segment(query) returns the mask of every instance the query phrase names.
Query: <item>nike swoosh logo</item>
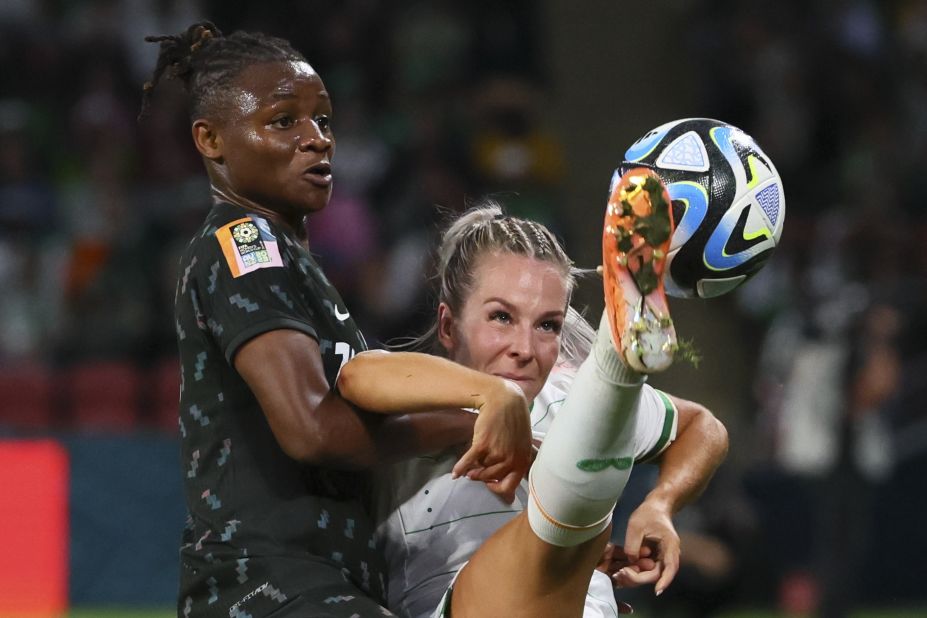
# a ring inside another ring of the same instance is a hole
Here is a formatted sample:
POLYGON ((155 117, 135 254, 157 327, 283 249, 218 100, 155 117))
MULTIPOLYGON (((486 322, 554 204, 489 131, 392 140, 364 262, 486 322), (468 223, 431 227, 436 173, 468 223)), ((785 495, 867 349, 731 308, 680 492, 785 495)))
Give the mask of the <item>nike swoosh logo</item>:
POLYGON ((604 470, 609 467, 613 467, 618 470, 625 470, 631 468, 634 459, 630 457, 622 457, 620 458, 586 459, 578 461, 576 465, 580 469, 587 472, 598 472, 604 470))
POLYGON ((342 314, 337 306, 338 305, 334 305, 333 313, 336 318, 341 322, 343 322, 349 318, 351 314, 347 310, 342 314))

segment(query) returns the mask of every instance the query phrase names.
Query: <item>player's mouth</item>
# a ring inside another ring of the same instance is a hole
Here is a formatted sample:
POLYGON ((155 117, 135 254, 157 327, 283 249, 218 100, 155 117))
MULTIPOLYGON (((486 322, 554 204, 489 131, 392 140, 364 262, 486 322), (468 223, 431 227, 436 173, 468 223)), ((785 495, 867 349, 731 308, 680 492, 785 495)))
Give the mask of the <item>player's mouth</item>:
POLYGON ((330 162, 326 161, 321 161, 306 169, 303 174, 306 179, 315 186, 325 188, 330 186, 332 182, 332 167, 330 162))
POLYGON ((532 381, 531 377, 522 375, 506 373, 497 373, 496 376, 515 382, 521 385, 532 381))

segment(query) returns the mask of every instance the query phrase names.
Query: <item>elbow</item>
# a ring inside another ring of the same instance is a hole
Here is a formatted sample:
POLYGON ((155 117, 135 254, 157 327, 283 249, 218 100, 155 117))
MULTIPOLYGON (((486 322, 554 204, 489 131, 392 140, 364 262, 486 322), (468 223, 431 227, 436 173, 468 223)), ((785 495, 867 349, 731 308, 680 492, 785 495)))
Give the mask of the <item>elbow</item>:
POLYGON ((372 458, 372 440, 369 427, 356 414, 349 414, 350 410, 338 410, 340 419, 329 411, 316 409, 312 414, 303 415, 299 424, 290 427, 289 431, 275 432, 277 443, 287 456, 305 465, 338 470, 352 470, 368 468, 377 462, 372 458))
POLYGON ((304 400, 286 402, 286 405, 264 406, 264 412, 278 447, 290 458, 304 464, 317 465, 325 459, 331 444, 335 442, 332 429, 326 421, 327 416, 319 414, 321 404, 317 403, 313 406, 307 406, 304 400))
POLYGON ((303 464, 316 466, 325 463, 328 458, 324 443, 318 436, 309 431, 301 431, 299 432, 289 432, 283 436, 277 436, 277 443, 287 456, 303 464))
POLYGON ((359 397, 362 393, 362 383, 365 375, 369 375, 371 368, 379 361, 379 357, 387 353, 380 350, 371 350, 356 354, 353 358, 342 366, 336 380, 336 386, 340 394, 348 401, 357 402, 359 397))
POLYGON ((277 441, 281 448, 288 457, 304 465, 339 470, 359 469, 369 467, 370 463, 362 460, 359 454, 346 452, 337 446, 341 443, 337 436, 331 435, 327 436, 317 434, 313 435, 307 435, 277 441))

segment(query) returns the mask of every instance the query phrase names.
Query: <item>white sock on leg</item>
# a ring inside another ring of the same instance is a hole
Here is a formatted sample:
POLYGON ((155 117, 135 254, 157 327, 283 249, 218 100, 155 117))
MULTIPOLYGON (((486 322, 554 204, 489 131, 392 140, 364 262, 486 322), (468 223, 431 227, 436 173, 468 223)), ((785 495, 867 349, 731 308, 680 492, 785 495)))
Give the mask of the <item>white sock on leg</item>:
POLYGON ((608 526, 614 507, 628 479, 633 462, 633 439, 635 431, 635 413, 644 377, 626 366, 612 344, 607 318, 603 316, 592 351, 579 368, 566 399, 552 424, 529 474, 530 495, 528 517, 532 529, 543 540, 556 546, 574 546, 595 537, 608 526))

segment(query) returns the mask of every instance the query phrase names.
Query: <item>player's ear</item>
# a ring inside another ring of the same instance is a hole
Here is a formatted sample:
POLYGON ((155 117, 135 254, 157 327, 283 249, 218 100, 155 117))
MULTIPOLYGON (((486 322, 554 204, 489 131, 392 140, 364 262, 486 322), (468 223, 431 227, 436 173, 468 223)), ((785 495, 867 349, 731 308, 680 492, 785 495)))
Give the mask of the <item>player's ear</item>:
POLYGON ((192 134, 195 145, 198 151, 206 158, 215 161, 221 161, 223 154, 223 144, 222 139, 217 130, 216 124, 206 119, 201 118, 194 121, 192 128, 192 134))
POLYGON ((438 307, 437 337, 440 344, 450 353, 455 349, 456 343, 453 314, 450 308, 445 302, 441 302, 438 307))

